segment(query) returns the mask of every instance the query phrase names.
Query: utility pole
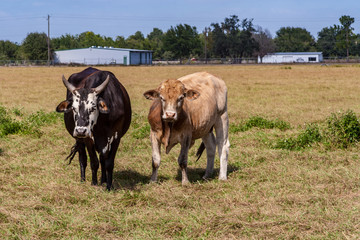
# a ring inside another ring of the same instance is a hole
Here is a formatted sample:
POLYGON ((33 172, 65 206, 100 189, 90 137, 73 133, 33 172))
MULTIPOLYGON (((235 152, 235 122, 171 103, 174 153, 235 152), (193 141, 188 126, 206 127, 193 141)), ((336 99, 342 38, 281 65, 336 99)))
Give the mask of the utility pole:
POLYGON ((48 34, 47 38, 48 50, 48 59, 47 63, 49 67, 50 65, 50 53, 51 55, 50 50, 50 15, 47 16, 48 26, 48 34))
POLYGON ((205 26, 204 34, 205 44, 204 48, 205 58, 205 64, 207 64, 207 34, 208 32, 207 31, 211 29, 209 29, 206 27, 205 26))

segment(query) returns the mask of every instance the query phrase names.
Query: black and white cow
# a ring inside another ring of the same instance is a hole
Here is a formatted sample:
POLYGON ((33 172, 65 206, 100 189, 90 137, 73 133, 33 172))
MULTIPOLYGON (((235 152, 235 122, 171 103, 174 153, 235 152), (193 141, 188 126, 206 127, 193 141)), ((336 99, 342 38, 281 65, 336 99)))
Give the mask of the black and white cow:
POLYGON ((111 72, 103 71, 93 68, 87 68, 81 72, 72 74, 68 80, 63 76, 62 80, 67 89, 67 95, 66 100, 60 103, 55 110, 58 112, 64 112, 64 119, 67 130, 74 137, 76 141, 69 156, 70 162, 74 157, 76 153, 79 153, 79 157, 81 176, 81 180, 85 182, 85 171, 87 164, 87 157, 86 148, 90 158, 92 174, 92 185, 98 185, 97 174, 99 166, 98 153, 100 158, 101 170, 101 184, 106 182, 107 189, 110 190, 112 186, 114 160, 121 138, 127 131, 130 125, 131 119, 131 106, 129 97, 127 92, 123 86, 111 72))

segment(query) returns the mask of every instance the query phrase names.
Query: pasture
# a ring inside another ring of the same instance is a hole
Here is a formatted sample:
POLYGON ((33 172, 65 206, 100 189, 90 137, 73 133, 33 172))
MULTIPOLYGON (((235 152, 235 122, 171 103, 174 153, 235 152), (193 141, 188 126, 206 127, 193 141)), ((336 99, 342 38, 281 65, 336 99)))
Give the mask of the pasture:
POLYGON ((359 144, 355 143, 346 148, 329 147, 321 142, 314 142, 299 150, 290 150, 273 147, 278 140, 295 137, 304 130, 307 124, 314 123, 324 127, 331 114, 351 110, 358 115, 360 111, 360 65, 257 65, 245 66, 230 66, 102 67, 98 69, 112 71, 126 88, 132 101, 133 117, 129 132, 123 137, 115 160, 114 179, 115 191, 107 192, 104 186, 91 186, 91 173, 89 164, 86 173, 87 181, 81 183, 77 156, 69 166, 65 159, 75 141, 66 131, 61 115, 52 114, 58 103, 65 99, 65 88, 60 80, 63 73, 67 79, 72 73, 81 71, 85 67, 0 67, 0 104, 14 120, 24 121, 39 110, 56 119, 39 125, 39 130, 35 133, 18 133, 0 137, 0 238, 6 239, 248 239, 358 239, 360 235, 360 171, 359 144), (147 118, 150 102, 143 97, 142 93, 157 86, 162 81, 169 78, 176 78, 198 71, 207 71, 223 79, 228 87, 228 109, 230 121, 230 147, 228 178, 225 182, 217 180, 219 161, 216 157, 214 178, 208 181, 201 180, 206 168, 206 153, 196 162, 195 155, 200 139, 189 152, 188 174, 191 184, 183 187, 177 160, 180 147, 175 147, 167 156, 162 150, 162 160, 159 170, 159 183, 149 184, 151 172, 151 151, 147 118), (281 120, 288 125, 286 129, 253 127, 238 132, 235 127, 255 116, 259 116, 270 121, 281 120))

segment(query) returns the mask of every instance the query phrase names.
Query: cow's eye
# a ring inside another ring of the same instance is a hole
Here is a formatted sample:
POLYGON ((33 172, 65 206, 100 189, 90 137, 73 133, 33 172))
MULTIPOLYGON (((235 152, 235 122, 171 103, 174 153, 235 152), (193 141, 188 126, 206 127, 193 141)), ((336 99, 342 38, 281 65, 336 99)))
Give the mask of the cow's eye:
POLYGON ((160 97, 161 101, 164 102, 165 102, 165 100, 161 95, 160 97))
POLYGON ((179 102, 183 100, 184 98, 183 94, 182 97, 181 95, 178 99, 179 102))

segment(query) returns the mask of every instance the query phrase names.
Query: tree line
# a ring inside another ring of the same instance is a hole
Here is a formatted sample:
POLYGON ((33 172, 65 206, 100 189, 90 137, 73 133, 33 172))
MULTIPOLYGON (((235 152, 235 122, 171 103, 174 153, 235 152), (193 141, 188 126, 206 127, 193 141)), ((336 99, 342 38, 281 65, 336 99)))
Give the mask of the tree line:
MULTIPOLYGON (((155 28, 145 37, 141 31, 137 31, 128 37, 118 36, 114 38, 103 36, 90 31, 75 35, 66 34, 50 40, 51 52, 58 50, 81 48, 87 48, 93 46, 110 46, 118 48, 153 50, 153 59, 161 59, 165 60, 197 58, 228 58, 240 60, 244 58, 262 57, 268 53, 277 52, 311 52, 316 51, 323 52, 323 57, 347 57, 360 55, 360 34, 355 34, 352 25, 356 19, 346 15, 339 18, 339 24, 323 28, 318 34, 317 41, 305 28, 293 27, 281 27, 273 38, 268 30, 253 24, 253 19, 240 19, 234 14, 219 23, 213 23, 203 31, 199 32, 196 27, 185 24, 180 24, 173 27, 164 32, 160 28, 155 28)), ((34 32, 28 34, 21 44, 0 40, 0 60, 47 60, 48 53, 47 34, 34 32)))

